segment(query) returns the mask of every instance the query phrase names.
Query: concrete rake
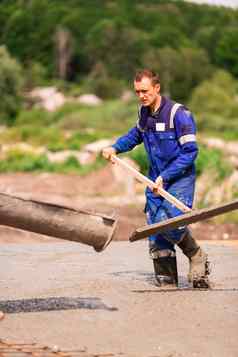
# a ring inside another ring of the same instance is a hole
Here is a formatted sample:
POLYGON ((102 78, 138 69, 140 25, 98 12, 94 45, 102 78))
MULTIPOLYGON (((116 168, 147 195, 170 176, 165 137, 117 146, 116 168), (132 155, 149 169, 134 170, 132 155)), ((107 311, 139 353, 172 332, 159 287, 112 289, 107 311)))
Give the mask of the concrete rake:
MULTIPOLYGON (((129 238, 131 242, 142 239, 156 233, 167 231, 186 225, 211 218, 234 210, 238 209, 238 200, 231 201, 225 204, 203 209, 191 209, 185 205, 175 197, 166 191, 162 188, 158 188, 158 194, 160 195, 168 201, 173 205, 177 207, 183 214, 179 216, 172 218, 166 220, 161 222, 149 225, 146 225, 135 230, 129 238)), ((112 158, 114 162, 124 168, 128 173, 153 190, 156 186, 154 182, 142 174, 132 167, 127 163, 119 158, 113 154, 112 158)))

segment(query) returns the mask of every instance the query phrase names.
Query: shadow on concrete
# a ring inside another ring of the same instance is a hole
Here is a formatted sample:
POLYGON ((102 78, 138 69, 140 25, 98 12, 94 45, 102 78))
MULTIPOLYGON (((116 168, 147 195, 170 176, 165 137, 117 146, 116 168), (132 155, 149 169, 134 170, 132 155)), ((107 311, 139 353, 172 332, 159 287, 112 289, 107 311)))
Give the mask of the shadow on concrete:
MULTIPOLYGON (((133 277, 133 280, 141 281, 143 280, 150 285, 158 287, 155 281, 155 277, 153 272, 148 273, 147 271, 131 270, 127 270, 123 271, 114 272, 111 274, 118 277, 131 276, 133 277)), ((180 275, 178 276, 179 284, 179 290, 185 289, 183 290, 188 290, 189 286, 190 288, 192 284, 188 283, 187 277, 180 275)))
POLYGON ((121 277, 128 276, 133 278, 133 280, 138 281, 144 281, 149 284, 154 286, 155 285, 154 278, 154 273, 149 273, 145 271, 133 270, 123 271, 113 272, 112 275, 119 277, 121 277))
POLYGON ((194 288, 190 287, 184 288, 176 287, 166 288, 160 287, 156 289, 144 289, 132 290, 132 292, 137 293, 154 293, 181 292, 195 292, 193 291, 202 292, 200 291, 207 292, 238 292, 238 289, 236 288, 207 288, 209 289, 203 288, 194 288))

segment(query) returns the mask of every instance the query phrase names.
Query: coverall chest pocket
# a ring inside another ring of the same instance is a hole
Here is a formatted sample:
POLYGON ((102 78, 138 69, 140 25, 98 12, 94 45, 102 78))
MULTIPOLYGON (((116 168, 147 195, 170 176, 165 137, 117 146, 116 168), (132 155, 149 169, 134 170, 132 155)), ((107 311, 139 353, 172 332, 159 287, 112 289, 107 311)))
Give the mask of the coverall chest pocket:
POLYGON ((156 141, 156 143, 158 146, 158 155, 165 160, 167 160, 175 155, 176 155, 178 147, 175 135, 175 133, 171 132, 158 132, 158 131, 154 133, 156 141))

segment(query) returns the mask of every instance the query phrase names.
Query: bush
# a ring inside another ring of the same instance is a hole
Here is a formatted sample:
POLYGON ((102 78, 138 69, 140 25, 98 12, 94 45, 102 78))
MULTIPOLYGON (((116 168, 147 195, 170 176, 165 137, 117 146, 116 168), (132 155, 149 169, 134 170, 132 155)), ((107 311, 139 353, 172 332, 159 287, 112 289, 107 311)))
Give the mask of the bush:
POLYGON ((15 59, 11 57, 7 50, 5 46, 0 46, 0 98, 1 96, 0 105, 0 122, 5 123, 9 125, 13 124, 15 117, 21 106, 22 100, 22 91, 24 83, 23 72, 21 67, 19 63, 15 59))
POLYGON ((93 93, 99 97, 105 99, 115 98, 121 96, 122 93, 125 88, 126 87, 124 82, 115 78, 112 77, 105 73, 94 75, 94 72, 88 76, 85 80, 82 85, 82 87, 85 93, 86 92, 93 93))
POLYGON ((44 155, 37 155, 30 153, 25 153, 21 151, 14 150, 9 152, 7 157, 5 160, 1 160, 0 163, 0 172, 18 172, 20 171, 25 172, 40 171, 44 170, 47 171, 51 171, 50 168, 50 164, 46 156, 44 155))
POLYGON ((46 127, 30 125, 25 125, 20 127, 12 127, 0 133, 0 139, 2 143, 9 144, 13 144, 23 142, 30 144, 33 146, 47 146, 48 150, 56 151, 63 150, 67 148, 66 140, 62 131, 57 128, 51 127, 46 127))
MULTIPOLYGON (((205 171, 212 171, 216 177, 218 181, 221 181, 232 173, 232 168, 227 162, 224 158, 222 152, 216 149, 209 149, 204 146, 200 145, 199 149, 199 153, 198 157, 196 161, 196 168, 197 176, 199 176, 205 171)), ((144 175, 148 175, 148 169, 149 165, 147 155, 143 145, 140 145, 130 152, 129 155, 139 166, 141 171, 144 175)))
MULTIPOLYGON (((29 126, 23 126, 19 128, 19 129, 21 140, 30 143, 35 146, 38 146, 45 145, 49 148, 50 147, 60 147, 60 149, 61 150, 65 149, 66 147, 65 143, 65 139, 62 132, 58 129, 53 127, 43 127, 33 126, 27 125, 29 126)), ((54 152, 55 151, 60 150, 59 149, 54 149, 54 152)))
POLYGON ((67 174, 68 173, 76 173, 80 175, 84 175, 101 168, 106 165, 106 162, 101 156, 97 157, 96 161, 92 164, 82 166, 74 156, 70 157, 61 163, 53 163, 49 161, 46 155, 39 155, 31 153, 18 150, 13 150, 8 153, 6 158, 0 161, 0 173, 7 172, 54 172, 67 174))
POLYGON ((147 156, 146 152, 144 148, 144 145, 139 145, 141 146, 138 146, 133 150, 129 153, 130 158, 134 160, 138 165, 140 167, 140 171, 145 175, 148 175, 148 171, 149 165, 147 156))
POLYGON ((120 100, 108 100, 101 105, 93 107, 82 105, 67 104, 54 114, 52 121, 56 123, 59 128, 70 130, 85 131, 89 128, 96 131, 99 136, 109 137, 123 133, 124 133, 131 127, 135 125, 137 118, 137 104, 134 100, 128 103, 124 103, 120 100))
POLYGON ((219 135, 229 132, 234 132, 238 133, 238 124, 236 119, 238 114, 238 105, 236 97, 237 95, 237 84, 230 74, 224 71, 217 71, 211 80, 203 82, 193 91, 189 107, 195 114, 199 130, 209 132, 215 132, 219 135))
POLYGON ((46 79, 47 71, 46 69, 41 63, 32 61, 34 62, 28 62, 24 69, 25 77, 25 85, 27 89, 28 90, 29 90, 37 86, 42 86, 46 83, 46 79))
POLYGON ((31 125, 38 126, 42 126, 48 125, 51 121, 51 114, 45 110, 43 109, 35 108, 30 109, 32 110, 22 110, 17 116, 14 125, 19 126, 28 125, 33 126, 31 125))
POLYGON ((199 149, 199 153, 198 157, 196 161, 196 166, 197 176, 201 175, 204 171, 211 171, 216 177, 218 181, 222 181, 225 177, 229 176, 232 172, 232 167, 227 162, 223 156, 223 155, 221 151, 217 149, 209 149, 202 145, 200 145, 199 149))
POLYGON ((73 150, 80 150, 82 147, 83 146, 89 143, 97 140, 101 138, 100 137, 97 132, 93 133, 82 132, 77 131, 67 140, 66 144, 68 149, 73 150))

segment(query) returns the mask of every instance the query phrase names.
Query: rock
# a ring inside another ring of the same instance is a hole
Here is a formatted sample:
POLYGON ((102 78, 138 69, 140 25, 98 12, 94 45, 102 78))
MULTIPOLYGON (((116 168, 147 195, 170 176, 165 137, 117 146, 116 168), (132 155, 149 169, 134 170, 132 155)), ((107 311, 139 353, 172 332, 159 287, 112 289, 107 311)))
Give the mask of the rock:
POLYGON ((18 150, 24 152, 28 152, 36 154, 41 154, 45 153, 46 149, 43 147, 35 147, 27 143, 21 142, 13 144, 3 144, 1 147, 1 151, 4 153, 6 153, 13 150, 18 150))
POLYGON ((229 234, 227 233, 223 233, 222 239, 223 238, 225 240, 229 239, 229 234))
POLYGON ((90 164, 94 162, 96 158, 96 154, 95 153, 85 152, 73 150, 63 150, 65 151, 53 152, 48 151, 46 154, 48 159, 52 162, 56 162, 60 163, 65 161, 70 157, 75 157, 81 165, 90 164))
POLYGON ((49 161, 54 162, 63 162, 68 159, 68 158, 72 156, 76 156, 77 155, 77 151, 63 150, 65 151, 53 152, 47 151, 47 156, 49 160, 49 161))
POLYGON ((229 158, 230 163, 237 169, 238 169, 238 156, 231 155, 229 158))
POLYGON ((102 102, 102 100, 100 98, 93 94, 86 94, 79 96, 77 99, 78 102, 89 106, 97 106, 101 104, 102 102))
POLYGON ((54 111, 58 109, 60 107, 65 104, 66 100, 65 96, 56 89, 58 88, 52 87, 46 87, 44 88, 36 88, 29 93, 29 97, 35 99, 38 103, 41 106, 48 111, 54 111))
POLYGON ((204 138, 203 137, 202 142, 209 147, 214 148, 220 149, 223 150, 225 149, 225 145, 226 145, 224 141, 222 139, 216 138, 204 138))
POLYGON ((90 164, 91 164, 96 160, 96 156, 98 155, 94 154, 96 153, 90 152, 81 151, 77 153, 77 158, 81 165, 90 164))
POLYGON ((84 146, 83 149, 83 151, 86 151, 96 153, 100 153, 102 150, 104 148, 112 145, 114 141, 109 139, 103 139, 95 142, 93 142, 84 146))
POLYGON ((56 345, 55 345, 52 347, 52 351, 55 353, 60 351, 60 348, 56 345))
POLYGON ((131 101, 134 97, 134 95, 132 91, 128 90, 124 91, 121 97, 121 100, 126 103, 131 101))
POLYGON ((0 125, 0 133, 2 133, 8 129, 7 126, 4 125, 0 125))

